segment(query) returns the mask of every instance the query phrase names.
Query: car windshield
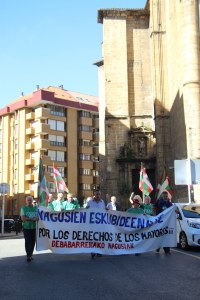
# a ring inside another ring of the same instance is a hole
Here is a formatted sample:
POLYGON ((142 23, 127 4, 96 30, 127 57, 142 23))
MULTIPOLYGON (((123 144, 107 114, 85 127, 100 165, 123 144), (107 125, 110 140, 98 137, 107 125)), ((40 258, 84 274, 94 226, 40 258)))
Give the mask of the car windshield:
POLYGON ((187 218, 200 218, 200 206, 186 205, 182 207, 182 211, 184 216, 187 218))

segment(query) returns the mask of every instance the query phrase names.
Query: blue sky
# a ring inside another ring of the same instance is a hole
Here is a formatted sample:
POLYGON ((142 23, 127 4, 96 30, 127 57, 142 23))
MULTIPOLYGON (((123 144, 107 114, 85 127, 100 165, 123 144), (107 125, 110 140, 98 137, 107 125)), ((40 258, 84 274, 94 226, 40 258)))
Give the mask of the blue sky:
POLYGON ((101 8, 144 8, 146 0, 1 0, 0 33, 1 42, 0 53, 0 108, 4 107, 10 102, 20 97, 21 93, 28 94, 35 90, 37 85, 41 87, 64 85, 64 89, 66 89, 98 96, 98 78, 97 67, 92 64, 101 59, 102 24, 97 23, 97 11, 101 8))

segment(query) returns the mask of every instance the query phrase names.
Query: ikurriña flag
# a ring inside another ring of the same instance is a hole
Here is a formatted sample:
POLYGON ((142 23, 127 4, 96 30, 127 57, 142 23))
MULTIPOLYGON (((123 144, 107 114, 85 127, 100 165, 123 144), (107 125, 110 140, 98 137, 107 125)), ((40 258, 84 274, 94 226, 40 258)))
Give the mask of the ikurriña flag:
POLYGON ((54 164, 53 166, 53 172, 54 180, 57 192, 60 191, 67 191, 65 192, 69 193, 69 190, 59 171, 57 167, 54 164))
POLYGON ((38 186, 38 204, 42 206, 46 206, 48 202, 47 202, 49 195, 49 191, 47 186, 47 182, 46 179, 43 165, 42 160, 42 158, 40 158, 39 165, 39 169, 38 186))
POLYGON ((146 172, 146 169, 141 165, 140 175, 139 188, 143 193, 144 195, 148 196, 153 190, 153 188, 146 172))
POLYGON ((173 191, 170 185, 170 180, 166 173, 166 172, 165 168, 164 168, 160 182, 157 187, 157 197, 155 198, 159 199, 159 198, 164 191, 166 191, 168 194, 169 199, 173 198, 172 197, 173 191))

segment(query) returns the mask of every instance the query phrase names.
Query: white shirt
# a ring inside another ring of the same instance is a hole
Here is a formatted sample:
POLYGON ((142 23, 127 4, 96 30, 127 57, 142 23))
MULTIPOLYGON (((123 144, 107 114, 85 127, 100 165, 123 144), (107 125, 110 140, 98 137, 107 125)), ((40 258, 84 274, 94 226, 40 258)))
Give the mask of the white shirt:
POLYGON ((111 202, 107 204, 107 209, 111 210, 115 210, 116 212, 117 209, 116 204, 115 204, 111 202))
POLYGON ((105 204, 103 200, 101 199, 98 201, 96 201, 92 199, 87 202, 87 207, 92 208, 106 209, 105 208, 105 204))

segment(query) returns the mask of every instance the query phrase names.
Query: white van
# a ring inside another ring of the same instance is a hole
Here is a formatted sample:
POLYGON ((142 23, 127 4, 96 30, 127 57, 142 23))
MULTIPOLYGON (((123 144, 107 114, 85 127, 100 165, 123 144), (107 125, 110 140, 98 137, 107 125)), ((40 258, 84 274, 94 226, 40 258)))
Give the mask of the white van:
POLYGON ((200 246, 200 204, 180 204, 176 203, 175 205, 177 208, 177 242, 181 249, 186 250, 187 250, 189 246, 200 246))

